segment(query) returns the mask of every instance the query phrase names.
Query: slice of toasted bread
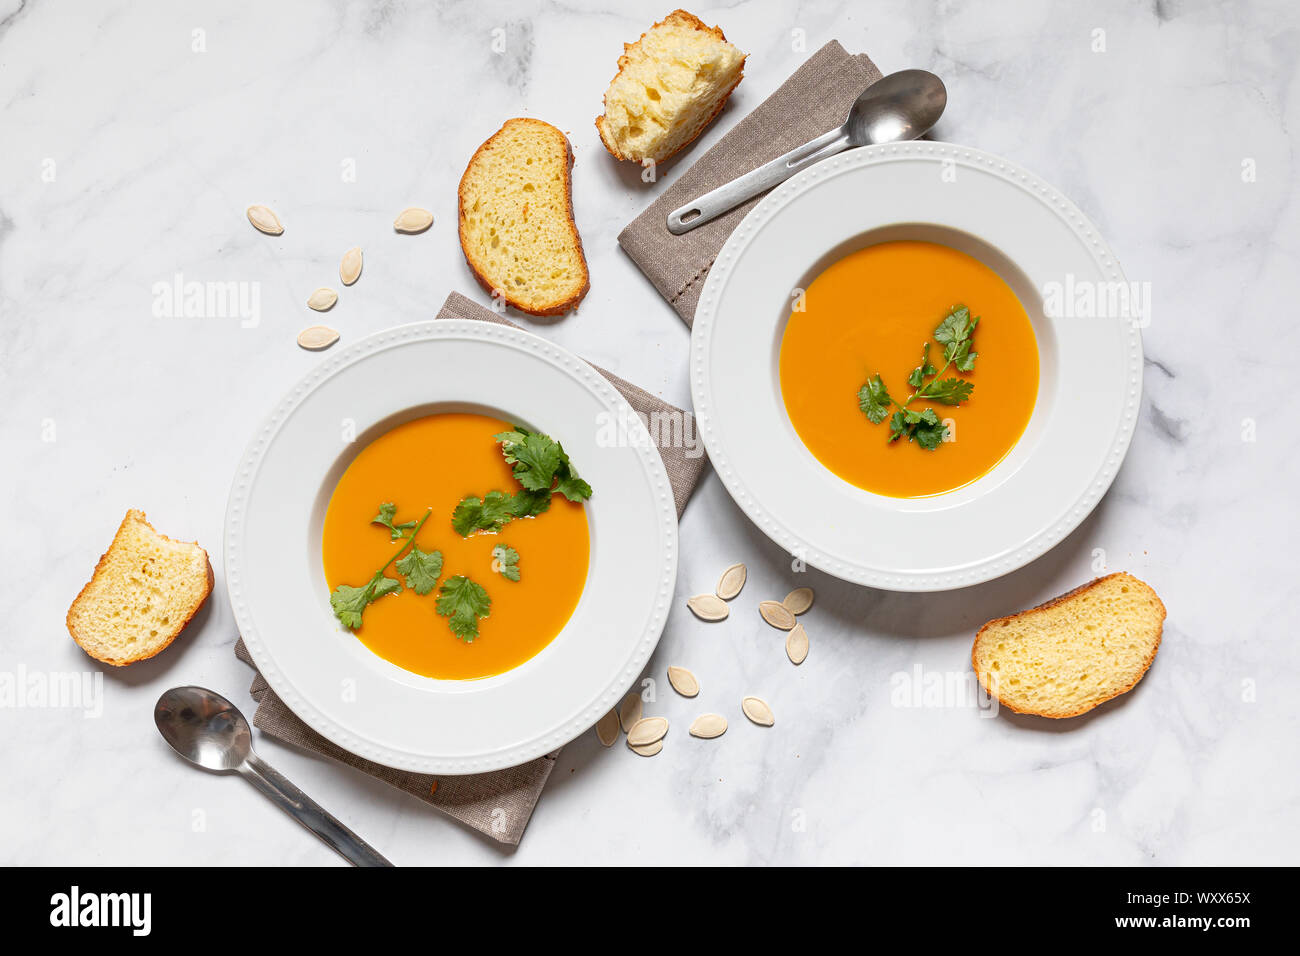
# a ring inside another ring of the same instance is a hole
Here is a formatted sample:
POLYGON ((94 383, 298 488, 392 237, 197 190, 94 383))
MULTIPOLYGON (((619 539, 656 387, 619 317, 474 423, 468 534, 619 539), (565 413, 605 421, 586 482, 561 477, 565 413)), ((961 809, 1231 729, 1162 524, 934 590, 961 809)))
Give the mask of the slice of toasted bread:
POLYGON ((1033 609, 991 621, 978 630, 972 649, 972 665, 981 684, 1000 704, 1018 712, 1057 718, 1077 716, 1133 688, 1147 671, 1159 647, 1167 609, 1149 585, 1123 572, 1104 576, 1033 609))
POLYGON ((560 315, 576 307, 589 289, 589 274, 573 212, 571 182, 573 155, 568 139, 555 127, 536 119, 510 119, 474 153, 459 184, 459 236, 466 260, 477 280, 490 294, 502 296, 509 305, 533 315, 560 315))
POLYGON ((625 44, 618 71, 604 96, 604 114, 596 119, 596 127, 607 150, 619 160, 663 162, 694 141, 723 108, 729 96, 742 79, 746 55, 729 42, 719 27, 709 27, 689 12, 678 9, 654 25, 633 44, 625 44))
POLYGON ((122 666, 155 656, 175 639, 209 596, 215 579, 206 551, 194 543, 178 542, 157 533, 139 510, 128 510, 107 552, 100 558, 93 575, 72 604, 65 619, 71 636, 90 656, 113 666, 122 666))

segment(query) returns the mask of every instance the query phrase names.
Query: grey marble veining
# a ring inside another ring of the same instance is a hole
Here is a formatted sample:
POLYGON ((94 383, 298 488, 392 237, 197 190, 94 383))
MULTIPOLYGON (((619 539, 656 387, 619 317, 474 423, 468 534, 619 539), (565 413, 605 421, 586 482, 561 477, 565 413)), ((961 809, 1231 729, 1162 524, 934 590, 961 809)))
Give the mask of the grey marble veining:
POLYGON ((617 247, 615 235, 655 194, 827 39, 870 54, 884 71, 921 66, 945 77, 951 105, 935 136, 1005 155, 1063 189, 1096 221, 1132 278, 1153 288, 1143 413, 1130 454, 1110 494, 1074 534, 1030 567, 976 588, 929 596, 882 593, 791 570, 788 557, 751 526, 711 474, 683 518, 679 595, 709 590, 726 564, 747 561, 751 578, 728 623, 703 625, 678 601, 648 675, 674 728, 662 755, 648 761, 585 737, 566 748, 520 849, 510 855, 377 782, 262 740, 263 755, 399 864, 468 862, 1295 863, 1300 840, 1296 539, 1300 448, 1291 405, 1298 373, 1288 345, 1299 295, 1296 130, 1300 125, 1300 13, 1292 2, 815 3, 762 0, 694 9, 752 55, 731 107, 654 185, 608 159, 592 125, 620 49, 671 6, 642 3, 168 2, 0 0, 0 487, 6 544, 0 556, 6 624, 0 672, 98 673, 67 636, 62 617, 127 507, 142 507, 164 532, 202 541, 218 573, 214 598, 185 635, 160 658, 103 676, 103 716, 36 706, 0 708, 0 859, 7 863, 335 863, 335 858, 238 781, 195 773, 175 760, 152 729, 151 704, 172 683, 204 682, 252 709, 222 580, 222 520, 232 469, 255 425, 279 394, 320 359, 293 346, 310 290, 333 279, 343 249, 365 247, 366 274, 326 319, 348 340, 433 311, 451 289, 478 295, 455 237, 455 186, 468 156, 507 116, 538 115, 570 133, 575 152, 575 206, 594 281, 578 314, 531 328, 675 403, 688 406, 687 330, 617 247), (1064 725, 981 710, 962 695, 972 634, 986 619, 1031 605, 1105 570, 1125 568, 1154 584, 1170 610, 1161 653, 1136 691, 1064 725), (256 284, 257 319, 158 317, 154 288, 175 278, 256 284), (801 582, 816 588, 809 661, 794 669, 752 606, 801 582), (391 233, 394 212, 414 203, 435 211, 434 229, 415 240, 391 233), (289 227, 272 243, 248 228, 243 210, 256 201, 273 206, 289 227), (689 719, 707 708, 726 712, 733 726, 718 742, 687 738, 689 719), (695 702, 674 696, 663 675, 669 662, 691 667, 705 686, 695 702), (771 701, 778 725, 762 732, 738 714, 746 692, 771 701))

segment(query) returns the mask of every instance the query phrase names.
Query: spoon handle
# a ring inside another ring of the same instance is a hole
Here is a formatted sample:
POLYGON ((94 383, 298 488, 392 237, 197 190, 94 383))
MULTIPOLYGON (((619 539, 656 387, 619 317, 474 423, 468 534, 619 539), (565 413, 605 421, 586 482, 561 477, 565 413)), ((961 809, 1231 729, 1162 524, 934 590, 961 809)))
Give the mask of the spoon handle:
POLYGON ((278 806, 355 866, 380 867, 392 866, 391 862, 319 805, 286 778, 251 751, 244 763, 236 769, 251 783, 278 806))
POLYGON ((675 235, 681 235, 720 216, 748 200, 774 187, 813 163, 849 148, 850 141, 847 131, 841 126, 711 191, 670 213, 667 218, 667 229, 675 235))

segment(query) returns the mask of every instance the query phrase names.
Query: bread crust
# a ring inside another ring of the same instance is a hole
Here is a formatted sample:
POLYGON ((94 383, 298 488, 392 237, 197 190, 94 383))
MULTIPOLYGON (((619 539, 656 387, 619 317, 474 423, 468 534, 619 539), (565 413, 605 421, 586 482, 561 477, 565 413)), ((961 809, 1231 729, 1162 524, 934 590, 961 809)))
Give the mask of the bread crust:
POLYGON ((1126 572, 1115 572, 1097 578, 1025 611, 991 620, 979 629, 972 645, 971 656, 972 666, 980 684, 989 695, 998 701, 1000 705, 1016 713, 1030 714, 1055 719, 1063 719, 1081 715, 1112 699, 1130 691, 1143 677, 1153 662, 1163 637, 1163 624, 1167 617, 1167 609, 1158 595, 1149 585, 1126 572), (981 672, 976 657, 982 637, 991 628, 1065 603, 1111 579, 1123 577, 1145 588, 1159 605, 1161 630, 1140 670, 1131 682, 1106 698, 1097 701, 1091 705, 1068 713, 1045 713, 1041 710, 1021 709, 1001 697, 990 687, 985 674, 981 672))
POLYGON ((481 144, 469 161, 458 185, 458 236, 467 265, 480 286, 492 296, 501 293, 506 303, 521 312, 538 316, 554 316, 563 315, 577 306, 590 289, 590 275, 581 238, 577 228, 573 205, 572 170, 575 159, 570 141, 564 133, 549 123, 531 118, 517 117, 506 120, 499 130, 481 144), (500 289, 488 280, 470 252, 466 239, 466 179, 483 152, 512 124, 523 124, 544 127, 558 135, 564 143, 566 152, 564 188, 568 204, 567 226, 572 236, 582 268, 584 281, 582 288, 572 296, 554 305, 542 308, 531 308, 511 296, 508 290, 500 289))
POLYGON ((157 532, 147 520, 145 512, 130 508, 120 524, 109 547, 101 556, 90 579, 71 604, 65 618, 65 623, 74 641, 92 658, 113 666, 120 667, 151 658, 162 652, 177 638, 210 596, 215 580, 209 554, 196 542, 180 542, 157 532), (134 657, 126 658, 101 657, 90 649, 78 633, 73 621, 73 616, 89 590, 106 570, 107 559, 130 523, 142 524, 161 539, 174 543, 191 544, 203 553, 206 566, 206 585, 203 592, 170 636, 154 650, 134 657))
MULTIPOLYGON (((630 61, 626 53, 642 41, 649 32, 671 21, 711 35, 719 41, 728 42, 720 26, 709 27, 696 16, 682 9, 677 9, 655 24, 631 44, 624 43, 624 53, 617 60, 618 69, 612 79, 601 102, 607 112, 609 90, 623 73, 630 61)), ((744 63, 749 54, 742 54, 741 68, 734 83, 727 89, 712 112, 700 122, 695 132, 670 153, 652 160, 657 163, 665 162, 692 144, 723 110, 730 96, 743 78, 744 63)), ((606 113, 602 113, 594 122, 603 145, 614 158, 621 161, 640 161, 635 158, 622 153, 608 135, 605 126, 606 113)))

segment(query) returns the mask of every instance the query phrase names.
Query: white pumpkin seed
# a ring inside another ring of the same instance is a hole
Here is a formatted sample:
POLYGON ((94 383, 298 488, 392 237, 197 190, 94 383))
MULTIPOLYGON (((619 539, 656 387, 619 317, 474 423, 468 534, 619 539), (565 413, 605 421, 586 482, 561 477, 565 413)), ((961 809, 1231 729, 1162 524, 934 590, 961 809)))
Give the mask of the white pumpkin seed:
POLYGON ((763 726, 772 726, 774 722, 774 715, 769 705, 761 698, 754 696, 746 696, 742 701, 742 710, 747 718, 756 724, 763 726))
POLYGON ((662 750, 663 746, 662 740, 657 740, 652 743, 644 745, 634 746, 629 743, 629 748, 635 753, 644 757, 651 757, 658 754, 662 750))
POLYGON ((795 615, 800 615, 804 613, 813 605, 814 591, 808 587, 801 587, 790 592, 781 602, 785 608, 795 615))
POLYGON ((339 270, 340 279, 345 286, 349 286, 356 282, 360 275, 363 267, 363 253, 359 246, 348 250, 341 259, 339 270))
POLYGON ((335 305, 338 299, 338 294, 333 290, 325 286, 314 291, 309 298, 307 303, 310 308, 316 311, 321 312, 327 311, 335 305))
POLYGON ((791 630, 796 624, 794 615, 780 602, 768 600, 759 603, 759 611, 764 620, 772 626, 782 630, 791 630))
POLYGON ((622 702, 619 709, 619 723, 624 733, 629 732, 632 726, 642 718, 642 701, 639 693, 633 692, 627 695, 622 702))
POLYGON ((411 234, 423 232, 431 226, 434 220, 433 214, 427 210, 417 207, 409 207, 401 212, 395 220, 394 225, 395 230, 402 233, 411 234))
POLYGON ((667 719, 662 717, 646 717, 637 721, 628 732, 628 744, 634 747, 648 745, 660 740, 666 735, 669 727, 667 719))
POLYGON ((804 627, 802 623, 798 623, 788 634, 786 642, 786 653, 793 664, 799 665, 806 659, 809 649, 809 640, 804 627))
POLYGON ((729 614, 729 609, 726 602, 713 594, 704 594, 691 597, 687 602, 688 606, 698 618, 707 621, 714 622, 724 620, 729 614))
POLYGON ((616 710, 612 709, 596 723, 596 734, 601 744, 605 747, 610 747, 618 738, 620 731, 620 725, 619 716, 616 710))
POLYGON ((335 330, 326 326, 316 325, 302 330, 297 337, 297 344, 305 350, 314 351, 320 351, 328 348, 340 339, 339 333, 335 330))
POLYGON ((669 666, 667 672, 669 681, 674 690, 686 697, 694 697, 699 693, 700 687, 698 680, 692 672, 685 668, 674 666, 669 666))
POLYGON ((254 205, 247 208, 246 213, 251 224, 262 233, 270 235, 278 235, 283 234, 284 228, 276 214, 270 209, 263 205, 254 205))
POLYGON ((741 591, 746 581, 747 575, 747 569, 743 563, 738 563, 729 567, 723 572, 716 589, 716 593, 719 598, 725 601, 733 600, 741 591))
POLYGON ((689 728, 689 733, 693 736, 704 739, 711 739, 722 735, 727 729, 727 722, 724 716, 714 713, 705 713, 696 718, 689 728))

